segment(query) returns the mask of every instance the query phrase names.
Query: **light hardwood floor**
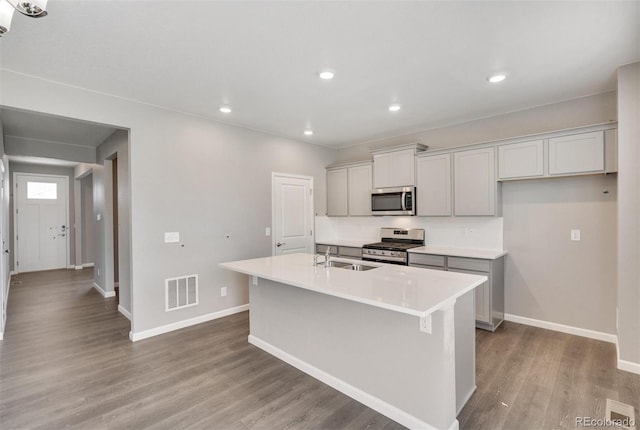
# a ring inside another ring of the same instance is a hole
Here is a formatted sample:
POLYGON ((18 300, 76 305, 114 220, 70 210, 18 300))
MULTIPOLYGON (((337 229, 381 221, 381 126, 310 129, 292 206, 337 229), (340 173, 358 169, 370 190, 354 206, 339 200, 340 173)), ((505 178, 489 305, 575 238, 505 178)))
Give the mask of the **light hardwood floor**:
MULTIPOLYGON (((118 313, 115 298, 103 299, 91 286, 93 275, 91 268, 80 271, 51 271, 14 276, 9 298, 8 319, 4 340, 0 342, 0 428, 77 429, 142 429, 146 428, 187 429, 399 429, 403 427, 247 343, 248 316, 246 312, 135 343, 128 340, 129 321, 118 313)), ((477 391, 459 416, 461 429, 519 429, 574 428, 575 416, 603 417, 605 398, 611 398, 640 407, 640 376, 615 370, 615 348, 610 344, 505 322, 494 334, 477 330, 477 391)))

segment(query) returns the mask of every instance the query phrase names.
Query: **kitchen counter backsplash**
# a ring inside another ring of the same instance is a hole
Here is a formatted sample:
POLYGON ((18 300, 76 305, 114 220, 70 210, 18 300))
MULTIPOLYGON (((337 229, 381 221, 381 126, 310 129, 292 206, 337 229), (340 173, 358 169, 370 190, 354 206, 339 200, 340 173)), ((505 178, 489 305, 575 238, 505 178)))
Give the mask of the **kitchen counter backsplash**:
POLYGON ((451 247, 489 249, 503 250, 503 217, 486 217, 455 217, 438 219, 434 218, 389 216, 383 217, 339 217, 315 216, 316 242, 329 241, 337 239, 359 241, 366 243, 379 241, 380 227, 392 227, 421 228, 425 229, 425 241, 427 245, 451 247))

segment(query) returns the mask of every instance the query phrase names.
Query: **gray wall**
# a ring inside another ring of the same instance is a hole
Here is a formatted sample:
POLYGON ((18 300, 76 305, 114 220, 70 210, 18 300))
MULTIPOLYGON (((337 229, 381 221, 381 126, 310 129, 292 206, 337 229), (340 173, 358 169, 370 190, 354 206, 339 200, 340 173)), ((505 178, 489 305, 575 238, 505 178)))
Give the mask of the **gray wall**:
MULTIPOLYGON (((69 188, 68 193, 68 210, 69 226, 75 225, 75 194, 73 190, 74 182, 74 172, 73 168, 53 166, 24 164, 23 163, 9 162, 10 176, 11 203, 10 210, 10 249, 15 249, 14 242, 15 235, 14 232, 14 194, 13 173, 22 173, 67 176, 69 188)), ((67 228, 70 253, 70 257, 67 266, 75 266, 75 228, 67 228)), ((14 257, 10 259, 11 270, 14 270, 14 257)))
POLYGON ((618 71, 618 100, 619 122, 618 138, 619 146, 619 169, 618 256, 618 276, 619 280, 618 295, 618 337, 619 359, 636 364, 636 371, 640 373, 640 200, 640 130, 639 126, 640 110, 640 62, 622 67, 618 71))
POLYGON ((114 133, 97 148, 97 163, 93 171, 93 182, 94 198, 93 203, 94 221, 100 213, 102 220, 94 223, 95 228, 94 257, 94 281, 106 291, 114 291, 113 209, 112 164, 111 159, 117 156, 118 194, 118 233, 119 251, 118 255, 119 279, 119 303, 127 312, 131 312, 131 297, 130 280, 131 276, 130 251, 131 247, 130 226, 130 201, 129 144, 129 131, 119 130, 114 133))
POLYGON ((0 338, 4 337, 3 336, 6 318, 6 310, 10 281, 10 271, 9 258, 10 254, 4 252, 5 249, 9 249, 9 221, 9 212, 10 190, 8 176, 8 161, 4 151, 4 133, 2 123, 0 120, 0 156, 5 167, 5 171, 1 185, 3 190, 2 194, 3 198, 0 202, 0 240, 2 243, 0 262, 0 338))
POLYGON ((90 174, 80 180, 81 188, 81 205, 82 227, 82 256, 81 260, 82 264, 94 263, 94 238, 95 220, 93 206, 93 175, 90 174))
POLYGON ((509 314, 612 334, 616 333, 615 317, 616 313, 616 176, 589 176, 504 182, 502 188, 504 227, 504 247, 509 251, 505 268, 505 309, 509 314), (581 229, 581 241, 570 241, 570 229, 581 229), (605 188, 610 193, 604 194, 605 188))
POLYGON ((353 146, 339 151, 339 160, 344 161, 370 159, 369 150, 398 144, 420 142, 428 146, 432 150, 484 142, 488 142, 520 136, 615 121, 617 116, 616 109, 616 92, 609 92, 519 111, 435 129, 353 146))
MULTIPOLYGON (((265 236, 265 227, 271 226, 271 171, 313 176, 315 211, 324 214, 326 202, 324 167, 335 160, 336 151, 321 147, 251 131, 126 100, 41 80, 0 69, 3 86, 0 105, 118 126, 130 130, 129 160, 130 164, 131 260, 131 293, 132 329, 134 333, 206 315, 246 303, 248 293, 245 278, 217 268, 220 262, 271 254, 271 238, 265 236), (200 294, 198 306, 171 312, 164 311, 164 283, 166 278, 190 274, 199 274, 200 294), (180 232, 181 243, 163 244, 163 232, 180 232), (228 296, 220 297, 220 286, 228 286, 228 296)), ((94 195, 99 192, 97 167, 94 171, 94 195)))

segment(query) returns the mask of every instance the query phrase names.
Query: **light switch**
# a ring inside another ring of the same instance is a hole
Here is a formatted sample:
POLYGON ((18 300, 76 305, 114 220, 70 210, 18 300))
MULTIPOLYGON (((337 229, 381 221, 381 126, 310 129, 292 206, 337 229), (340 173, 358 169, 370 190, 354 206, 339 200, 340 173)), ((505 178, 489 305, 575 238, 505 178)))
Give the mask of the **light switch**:
POLYGON ((265 227, 265 236, 269 237, 270 235, 271 237, 271 230, 268 226, 266 229, 265 227))
POLYGON ((571 231, 571 240, 574 241, 580 241, 581 239, 581 230, 573 229, 571 231))
POLYGON ((179 232, 165 232, 164 235, 164 242, 167 243, 176 243, 180 241, 179 232))

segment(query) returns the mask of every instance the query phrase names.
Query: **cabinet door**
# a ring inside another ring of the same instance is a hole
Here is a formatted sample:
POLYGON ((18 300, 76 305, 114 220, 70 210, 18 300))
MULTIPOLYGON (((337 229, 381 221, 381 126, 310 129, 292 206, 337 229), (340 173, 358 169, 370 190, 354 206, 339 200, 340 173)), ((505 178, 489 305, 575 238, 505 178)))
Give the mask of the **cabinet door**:
POLYGON ((327 216, 348 216, 348 183, 347 168, 343 169, 329 170, 327 172, 327 216))
POLYGON ((415 185, 415 151, 411 149, 409 150, 405 150, 393 152, 393 180, 394 184, 391 186, 411 186, 415 185))
POLYGON ((445 154, 436 156, 422 157, 417 158, 416 185, 416 193, 417 215, 422 216, 451 216, 451 154, 445 154))
POLYGON ((497 184, 495 176, 495 151, 493 147, 454 153, 454 213, 458 216, 474 216, 495 215, 495 204, 497 189, 497 184))
POLYGON ((591 172, 604 171, 604 140, 602 131, 553 138, 549 139, 549 175, 555 175, 591 172))
POLYGON ((498 146, 498 176, 500 179, 535 177, 544 175, 544 145, 542 140, 502 145, 498 146))
POLYGON ((373 174, 374 172, 374 188, 380 188, 397 186, 393 182, 393 167, 394 169, 393 153, 374 154, 373 174))
POLYGON ((372 179, 372 165, 365 165, 348 168, 348 214, 351 216, 371 216, 371 201, 372 179))
POLYGON ((450 272, 454 272, 474 274, 488 277, 488 280, 481 285, 475 288, 475 305, 476 321, 492 325, 491 310, 491 293, 492 277, 490 273, 466 270, 454 269, 449 269, 450 272))

